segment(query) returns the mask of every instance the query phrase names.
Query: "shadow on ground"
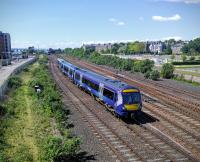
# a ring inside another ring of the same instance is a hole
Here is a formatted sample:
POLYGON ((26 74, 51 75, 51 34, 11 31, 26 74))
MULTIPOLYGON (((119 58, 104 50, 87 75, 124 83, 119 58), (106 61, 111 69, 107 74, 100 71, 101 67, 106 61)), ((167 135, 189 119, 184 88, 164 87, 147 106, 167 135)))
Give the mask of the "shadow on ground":
POLYGON ((124 122, 128 124, 135 124, 139 125, 144 124, 151 123, 159 121, 158 119, 144 112, 141 112, 140 114, 131 119, 132 118, 126 119, 124 119, 124 122))
POLYGON ((66 155, 63 155, 59 157, 56 159, 55 158, 55 162, 83 162, 96 160, 95 155, 88 155, 88 153, 84 151, 79 153, 75 156, 71 157, 70 157, 66 155))

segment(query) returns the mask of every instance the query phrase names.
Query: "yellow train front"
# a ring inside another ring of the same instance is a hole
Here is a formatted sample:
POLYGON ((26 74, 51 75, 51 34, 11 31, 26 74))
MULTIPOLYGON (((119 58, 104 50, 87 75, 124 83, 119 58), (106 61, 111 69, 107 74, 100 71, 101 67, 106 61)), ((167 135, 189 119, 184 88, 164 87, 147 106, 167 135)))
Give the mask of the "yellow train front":
POLYGON ((140 113, 142 109, 142 100, 140 90, 136 88, 128 85, 124 85, 121 91, 118 91, 117 100, 114 108, 116 113, 121 117, 132 117, 137 115, 140 114, 140 113))

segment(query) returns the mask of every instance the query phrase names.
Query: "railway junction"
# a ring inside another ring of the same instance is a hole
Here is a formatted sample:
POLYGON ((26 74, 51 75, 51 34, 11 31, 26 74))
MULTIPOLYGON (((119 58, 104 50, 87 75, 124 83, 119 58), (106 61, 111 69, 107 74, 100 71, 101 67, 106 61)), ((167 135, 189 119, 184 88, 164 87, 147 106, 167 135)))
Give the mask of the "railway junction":
MULTIPOLYGON (((49 68, 53 77, 62 94, 64 103, 73 108, 72 112, 79 114, 80 119, 80 123, 85 123, 90 134, 88 137, 93 138, 88 140, 87 138, 86 131, 77 131, 83 135, 86 140, 86 145, 91 143, 92 141, 96 141, 97 150, 99 151, 99 155, 97 155, 97 161, 200 161, 200 121, 199 117, 200 111, 200 95, 199 90, 193 91, 172 85, 164 85, 161 83, 155 83, 151 81, 145 81, 139 78, 135 78, 130 74, 126 74, 123 72, 118 73, 113 69, 106 67, 99 66, 83 61, 72 58, 64 58, 68 61, 79 67, 91 70, 96 73, 126 82, 130 85, 136 86, 142 91, 143 107, 140 117, 133 120, 122 120, 115 117, 111 112, 107 110, 103 104, 96 101, 93 96, 81 90, 71 82, 72 81, 61 72, 57 65, 56 56, 50 56, 49 68), (103 159, 103 153, 105 156, 103 159)), ((94 151, 95 145, 92 145, 90 149, 87 145, 86 148, 94 151)), ((85 144, 83 140, 83 145, 85 144)))

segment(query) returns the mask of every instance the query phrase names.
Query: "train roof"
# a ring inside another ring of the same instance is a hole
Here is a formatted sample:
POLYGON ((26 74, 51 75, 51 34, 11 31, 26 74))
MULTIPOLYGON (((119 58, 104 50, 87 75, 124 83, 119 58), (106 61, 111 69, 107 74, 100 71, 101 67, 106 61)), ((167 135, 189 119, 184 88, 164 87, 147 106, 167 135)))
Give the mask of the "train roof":
POLYGON ((121 90, 135 88, 133 89, 138 89, 135 87, 131 86, 126 83, 119 80, 112 79, 112 78, 101 75, 93 72, 89 70, 82 69, 78 70, 81 71, 83 74, 85 76, 92 79, 92 80, 103 83, 104 85, 109 87, 113 89, 114 90, 120 91, 121 90))
POLYGON ((114 90, 118 91, 126 89, 130 89, 133 88, 138 90, 139 89, 133 86, 131 86, 126 83, 119 80, 112 79, 112 78, 101 75, 86 69, 81 68, 76 66, 72 64, 67 61, 63 60, 63 64, 69 65, 74 68, 81 73, 86 77, 91 79, 97 82, 103 83, 104 85, 109 87, 113 89, 114 90))

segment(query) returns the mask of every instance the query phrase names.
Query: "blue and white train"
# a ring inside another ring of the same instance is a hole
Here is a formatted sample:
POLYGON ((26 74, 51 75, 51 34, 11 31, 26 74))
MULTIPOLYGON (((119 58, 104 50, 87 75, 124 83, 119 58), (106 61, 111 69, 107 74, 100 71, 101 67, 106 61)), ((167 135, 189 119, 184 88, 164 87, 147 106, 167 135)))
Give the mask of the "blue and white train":
POLYGON ((89 70, 83 69, 72 64, 62 59, 58 58, 57 61, 59 69, 67 76, 73 81, 73 83, 92 94, 96 99, 102 102, 119 117, 132 117, 140 113, 142 108, 142 103, 141 94, 138 88, 129 85, 125 83, 118 80, 114 80, 110 78, 95 73, 89 70))

